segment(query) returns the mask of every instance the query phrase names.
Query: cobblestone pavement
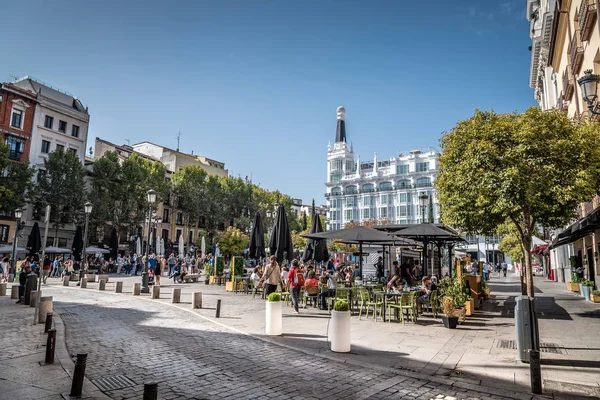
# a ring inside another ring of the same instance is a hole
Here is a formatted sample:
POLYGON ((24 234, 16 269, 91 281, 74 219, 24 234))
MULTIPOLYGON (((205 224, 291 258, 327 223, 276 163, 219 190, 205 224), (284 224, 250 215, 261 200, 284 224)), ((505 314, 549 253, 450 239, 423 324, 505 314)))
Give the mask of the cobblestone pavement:
POLYGON ((114 399, 140 398, 145 380, 159 381, 159 399, 268 398, 331 399, 394 399, 398 398, 431 399, 437 398, 474 399, 531 398, 531 396, 506 390, 488 388, 438 377, 418 378, 368 366, 358 367, 307 354, 241 334, 203 319, 190 312, 154 301, 96 291, 56 287, 51 289, 55 299, 55 309, 65 323, 68 350, 71 355, 81 352, 88 353, 87 377, 92 380, 119 375, 124 375, 135 382, 134 386, 106 391, 107 395, 114 399))

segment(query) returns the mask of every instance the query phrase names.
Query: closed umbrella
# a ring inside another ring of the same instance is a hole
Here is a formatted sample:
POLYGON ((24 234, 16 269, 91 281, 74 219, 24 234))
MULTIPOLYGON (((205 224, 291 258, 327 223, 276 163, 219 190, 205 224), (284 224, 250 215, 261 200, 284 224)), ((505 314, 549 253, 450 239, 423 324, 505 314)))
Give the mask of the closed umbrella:
POLYGON ((32 256, 40 251, 41 247, 41 238, 40 233, 39 226, 37 222, 35 222, 29 235, 26 247, 28 251, 30 256, 32 256))
MULTIPOLYGON (((318 263, 322 262, 328 259, 329 257, 326 240, 324 239, 308 239, 303 255, 303 261, 315 260, 318 263)), ((314 214, 309 234, 313 234, 323 232, 321 221, 318 215, 314 214)))
POLYGON ((160 241, 160 237, 157 236, 156 239, 156 245, 155 247, 156 251, 155 251, 157 255, 161 255, 162 254, 161 251, 160 241))
POLYGON ((138 237, 136 243, 136 253, 138 256, 141 255, 142 251, 141 246, 141 241, 140 237, 138 237))
POLYGON ((202 257, 205 257, 206 255, 206 251, 205 238, 203 235, 201 242, 201 253, 202 257))
POLYGON ((80 226, 78 226, 75 233, 73 241, 73 245, 72 247, 74 258, 77 261, 81 261, 81 257, 83 248, 83 237, 82 230, 80 226))
POLYGON ((288 221, 285 209, 282 205, 279 205, 276 216, 271 235, 270 245, 269 245, 271 254, 276 256, 277 262, 282 263, 285 254, 287 260, 291 262, 293 258, 293 245, 288 221))
POLYGON ((161 238, 160 241, 160 254, 164 256, 165 254, 165 249, 164 238, 161 238))
POLYGON ((179 253, 180 255, 184 255, 185 253, 185 249, 183 235, 180 235, 179 237, 179 241, 178 245, 179 249, 179 253))
POLYGON ((255 216, 253 223, 253 227, 251 235, 249 250, 249 257, 254 259, 258 259, 266 256, 265 250, 264 235, 261 218, 258 212, 255 216))
POLYGON ((116 258, 118 249, 118 238, 117 231, 115 227, 112 228, 109 247, 110 251, 110 257, 114 259, 116 258))

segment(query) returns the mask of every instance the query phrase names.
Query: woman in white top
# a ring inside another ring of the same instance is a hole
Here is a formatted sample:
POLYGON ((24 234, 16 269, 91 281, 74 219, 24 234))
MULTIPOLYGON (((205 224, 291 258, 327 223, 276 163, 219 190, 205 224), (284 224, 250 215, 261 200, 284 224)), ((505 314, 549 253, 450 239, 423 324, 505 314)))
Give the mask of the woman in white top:
POLYGON ((282 281, 283 281, 285 286, 289 285, 288 284, 288 276, 289 272, 287 267, 283 267, 282 270, 281 275, 282 281))

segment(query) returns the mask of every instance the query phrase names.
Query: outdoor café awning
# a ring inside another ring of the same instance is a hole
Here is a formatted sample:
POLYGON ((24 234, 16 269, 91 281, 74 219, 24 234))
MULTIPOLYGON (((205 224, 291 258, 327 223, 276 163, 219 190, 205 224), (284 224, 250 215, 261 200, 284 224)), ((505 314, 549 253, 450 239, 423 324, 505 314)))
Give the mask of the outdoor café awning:
POLYGON ((556 239, 551 243, 550 248, 554 248, 574 242, 579 239, 592 233, 596 230, 600 228, 600 208, 597 208, 585 217, 569 225, 564 231, 557 235, 556 239))

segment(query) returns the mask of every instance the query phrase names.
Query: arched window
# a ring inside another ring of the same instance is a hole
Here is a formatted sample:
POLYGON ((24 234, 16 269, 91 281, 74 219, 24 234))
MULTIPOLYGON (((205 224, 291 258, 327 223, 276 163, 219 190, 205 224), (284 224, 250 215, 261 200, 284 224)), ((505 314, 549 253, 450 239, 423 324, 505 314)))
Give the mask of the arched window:
POLYGON ((379 189, 382 190, 392 190, 392 182, 381 182, 379 185, 379 189))
POLYGON ((345 194, 357 194, 357 187, 353 185, 354 186, 347 186, 345 189, 345 194))
POLYGON ((420 177, 422 178, 418 178, 416 182, 416 187, 420 187, 418 188, 425 187, 431 187, 432 185, 431 178, 427 177, 420 177))
POLYGON ((374 185, 372 184, 363 184, 361 190, 364 193, 372 192, 376 191, 374 189, 374 185))
POLYGON ((396 188, 399 189, 403 189, 410 188, 411 186, 411 181, 409 180, 398 180, 397 183, 396 188))
POLYGON ((337 196, 341 195, 341 188, 339 187, 334 187, 333 189, 332 187, 331 193, 332 195, 337 196))

